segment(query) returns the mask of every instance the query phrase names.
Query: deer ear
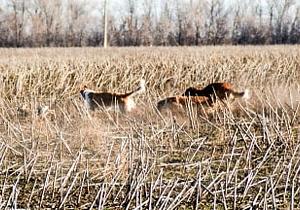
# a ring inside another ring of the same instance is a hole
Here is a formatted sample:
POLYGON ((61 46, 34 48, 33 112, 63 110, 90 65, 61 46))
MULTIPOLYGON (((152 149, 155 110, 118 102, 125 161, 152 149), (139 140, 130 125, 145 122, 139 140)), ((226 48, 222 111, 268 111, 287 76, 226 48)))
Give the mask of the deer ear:
POLYGON ((83 91, 87 89, 87 86, 85 85, 81 85, 80 88, 81 91, 83 91))

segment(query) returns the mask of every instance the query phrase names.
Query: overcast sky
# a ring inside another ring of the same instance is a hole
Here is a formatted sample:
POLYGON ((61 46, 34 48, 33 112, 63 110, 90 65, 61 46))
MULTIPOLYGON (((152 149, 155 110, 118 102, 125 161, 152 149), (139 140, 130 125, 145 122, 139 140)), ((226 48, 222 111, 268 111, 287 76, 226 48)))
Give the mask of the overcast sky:
MULTIPOLYGON (((165 3, 165 2, 169 2, 169 7, 175 7, 176 2, 203 2, 209 2, 213 0, 132 0, 136 6, 136 13, 139 14, 143 7, 144 2, 151 2, 153 9, 153 15, 159 14, 161 9, 165 3)), ((128 12, 128 0, 107 0, 109 12, 112 16, 117 17, 122 16, 128 12)), ((222 0, 226 8, 230 8, 232 6, 236 5, 237 1, 241 3, 240 6, 247 8, 252 3, 258 3, 264 7, 268 4, 267 3, 272 1, 277 2, 283 2, 286 0, 222 0)), ((93 15, 100 16, 103 11, 103 4, 104 0, 73 0, 71 1, 85 2, 87 11, 88 9, 93 15)), ((0 0, 0 6, 5 9, 4 5, 5 5, 12 0, 0 0)), ((297 6, 300 6, 300 0, 293 0, 297 6)), ((66 2, 71 0, 60 0, 66 2)), ((33 0, 25 0, 28 1, 35 1, 33 0)), ((267 13, 266 9, 264 12, 267 13)))

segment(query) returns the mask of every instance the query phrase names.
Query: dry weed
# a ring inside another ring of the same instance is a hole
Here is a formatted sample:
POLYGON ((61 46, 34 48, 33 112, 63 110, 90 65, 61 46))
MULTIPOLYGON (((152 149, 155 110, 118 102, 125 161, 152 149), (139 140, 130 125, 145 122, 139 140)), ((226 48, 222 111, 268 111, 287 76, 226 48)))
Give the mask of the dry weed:
POLYGON ((300 49, 296 46, 278 46, 256 47, 192 47, 170 48, 113 48, 106 50, 94 48, 70 49, 0 49, 0 208, 85 208, 114 209, 118 208, 131 209, 145 208, 152 209, 273 209, 300 208, 299 151, 299 109, 300 49), (218 81, 229 81, 239 89, 250 88, 253 97, 247 102, 239 100, 227 107, 223 107, 210 115, 198 115, 194 110, 177 116, 157 113, 156 102, 168 96, 181 95, 187 87, 206 84, 218 81), (147 93, 137 97, 138 111, 125 115, 118 112, 102 110, 92 113, 87 112, 79 95, 79 88, 83 84, 98 90, 120 92, 127 92, 135 87, 140 78, 145 78, 147 82, 147 93))

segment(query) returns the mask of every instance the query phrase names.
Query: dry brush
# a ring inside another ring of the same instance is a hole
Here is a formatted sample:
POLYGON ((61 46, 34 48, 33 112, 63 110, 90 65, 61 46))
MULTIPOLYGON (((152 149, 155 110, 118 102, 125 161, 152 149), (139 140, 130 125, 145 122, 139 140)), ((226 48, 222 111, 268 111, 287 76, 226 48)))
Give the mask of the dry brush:
POLYGON ((257 208, 261 209, 300 208, 300 185, 299 172, 300 168, 299 109, 300 50, 298 46, 284 46, 248 47, 112 48, 106 50, 94 48, 44 49, 1 49, 0 64, 0 208, 76 208, 123 209, 244 209, 257 208), (186 88, 193 85, 204 85, 216 81, 230 81, 239 89, 250 88, 253 97, 248 102, 237 101, 229 107, 225 107, 210 116, 198 115, 194 109, 182 116, 160 115, 155 106, 157 101, 165 97, 183 93, 186 88), (92 113, 87 112, 79 95, 79 87, 84 84, 97 90, 123 92, 128 91, 136 87, 141 77, 147 80, 147 92, 137 98, 138 110, 126 115, 117 112, 102 110, 92 113))

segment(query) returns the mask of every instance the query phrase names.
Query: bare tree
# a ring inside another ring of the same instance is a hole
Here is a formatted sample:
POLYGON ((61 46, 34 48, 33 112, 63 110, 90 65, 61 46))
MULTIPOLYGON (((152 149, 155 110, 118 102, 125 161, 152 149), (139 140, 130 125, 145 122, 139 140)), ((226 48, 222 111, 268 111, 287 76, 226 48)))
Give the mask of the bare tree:
POLYGON ((289 35, 290 39, 290 43, 295 44, 299 44, 300 42, 300 6, 298 7, 297 7, 295 16, 292 22, 290 34, 289 35))
POLYGON ((14 47, 20 47, 22 44, 23 34, 25 22, 25 0, 9 0, 8 3, 10 9, 11 7, 11 11, 10 15, 7 16, 9 20, 7 23, 8 25, 9 23, 9 27, 13 34, 14 43, 14 47))
POLYGON ((9 31, 7 26, 6 23, 6 13, 5 15, 4 11, 2 7, 0 7, 0 47, 4 47, 5 46, 5 42, 7 42, 8 38, 9 31))
POLYGON ((28 8, 29 14, 30 12, 32 31, 32 36, 37 45, 43 45, 48 46, 55 45, 59 45, 58 40, 59 35, 61 31, 62 25, 62 20, 60 15, 62 11, 62 5, 60 0, 54 0, 50 1, 44 0, 34 0, 30 8, 28 8))
POLYGON ((108 4, 107 0, 104 0, 104 19, 103 17, 104 21, 104 39, 103 43, 104 41, 103 47, 106 48, 107 48, 108 43, 107 36, 107 31, 108 17, 107 19, 108 13, 107 15, 108 9, 107 10, 108 5, 106 4, 108 4))
POLYGON ((69 0, 68 7, 68 19, 67 24, 68 22, 67 29, 67 35, 68 39, 67 45, 72 46, 82 46, 84 37, 85 28, 88 22, 86 6, 86 1, 80 0, 81 1, 75 0, 69 0))
POLYGON ((152 34, 154 21, 153 18, 153 1, 151 0, 144 0, 142 6, 142 11, 143 13, 141 19, 141 27, 139 28, 140 34, 141 44, 144 45, 148 46, 153 44, 153 39, 152 34))
POLYGON ((164 45, 162 46, 169 45, 175 45, 176 43, 176 41, 174 35, 172 31, 174 26, 174 22, 171 20, 173 19, 172 17, 173 11, 170 5, 170 3, 171 1, 166 0, 161 2, 162 9, 158 19, 158 22, 155 28, 154 37, 154 44, 157 45, 164 45))
POLYGON ((207 44, 221 44, 225 40, 227 33, 228 35, 227 18, 227 12, 224 7, 223 2, 224 1, 217 0, 213 0, 209 2, 208 3, 207 15, 206 30, 206 34, 207 44))
POLYGON ((295 4, 295 0, 271 0, 267 3, 269 4, 270 18, 270 29, 272 32, 272 43, 287 43, 288 39, 288 29, 289 31, 288 25, 289 25, 291 21, 289 15, 290 10, 293 5, 295 4), (274 28, 273 26, 274 23, 274 28))
POLYGON ((125 25, 127 25, 127 30, 125 33, 126 40, 125 41, 125 45, 135 45, 139 44, 135 41, 137 41, 137 37, 136 36, 138 20, 136 16, 136 8, 137 4, 136 0, 129 0, 127 1, 128 5, 128 16, 125 16, 125 25))
POLYGON ((265 28, 267 28, 265 25, 266 23, 263 18, 261 2, 249 1, 246 5, 244 1, 240 1, 236 6, 234 10, 233 25, 232 31, 231 40, 233 44, 261 44, 265 43, 266 39, 265 39, 267 31, 265 28))
POLYGON ((204 22, 204 1, 199 1, 201 0, 195 1, 191 0, 190 3, 190 14, 192 14, 188 17, 192 20, 189 21, 193 22, 195 29, 194 34, 195 32, 195 45, 199 45, 201 41, 201 32, 203 28, 204 22))

